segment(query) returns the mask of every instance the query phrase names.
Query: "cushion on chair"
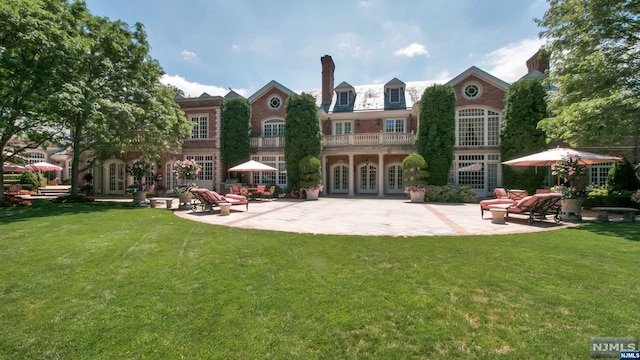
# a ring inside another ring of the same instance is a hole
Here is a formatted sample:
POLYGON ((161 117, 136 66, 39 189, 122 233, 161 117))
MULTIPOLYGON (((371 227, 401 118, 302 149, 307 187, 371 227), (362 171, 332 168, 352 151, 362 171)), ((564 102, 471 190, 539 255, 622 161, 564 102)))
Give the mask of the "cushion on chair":
POLYGON ((498 198, 507 198, 509 197, 506 190, 503 188, 495 188, 494 191, 495 196, 498 198))

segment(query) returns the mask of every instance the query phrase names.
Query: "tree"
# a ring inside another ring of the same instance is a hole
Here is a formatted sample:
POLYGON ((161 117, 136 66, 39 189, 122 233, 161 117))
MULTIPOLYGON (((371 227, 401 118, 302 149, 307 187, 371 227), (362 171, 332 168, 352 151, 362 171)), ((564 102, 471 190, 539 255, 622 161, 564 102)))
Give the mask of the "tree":
MULTIPOLYGON (((62 133, 62 127, 57 118, 50 116, 53 111, 51 98, 61 90, 66 81, 63 76, 63 71, 79 53, 80 44, 75 34, 77 18, 84 8, 84 3, 69 3, 65 0, 14 0, 0 2, 0 163, 18 156, 25 151, 55 141, 62 133)), ((0 189, 4 186, 3 171, 0 167, 0 189)))
POLYGON ((549 0, 550 6, 543 18, 536 21, 543 30, 540 35, 548 41, 547 48, 551 55, 551 70, 549 81, 555 88, 550 100, 549 107, 553 117, 543 120, 540 124, 550 138, 561 139, 574 146, 596 142, 612 144, 627 136, 640 136, 640 119, 637 115, 640 108, 640 54, 636 45, 640 42, 640 4, 634 0, 549 0))
POLYGON ((286 101, 285 132, 285 159, 288 182, 288 187, 294 189, 298 189, 300 185, 300 176, 298 166, 300 161, 307 156, 313 156, 319 158, 322 146, 322 136, 317 109, 314 97, 309 94, 303 93, 299 95, 295 94, 291 94, 286 101))
POLYGON ((626 158, 622 158, 622 160, 613 164, 613 165, 609 171, 606 182, 606 187, 609 192, 628 190, 634 191, 640 189, 640 179, 630 162, 626 158))
MULTIPOLYGON (((509 160, 541 151, 547 148, 545 132, 537 128, 539 122, 547 116, 546 91, 539 79, 522 79, 511 85, 506 94, 501 133, 501 143, 500 148, 502 160, 509 160)), ((509 188, 526 189, 532 193, 536 189, 542 186, 544 179, 544 173, 535 171, 533 167, 521 167, 503 166, 503 185, 509 188)))
POLYGON ((223 106, 221 130, 222 134, 221 139, 221 156, 222 160, 228 167, 232 167, 248 159, 250 152, 250 136, 251 126, 250 122, 251 110, 251 106, 248 100, 243 98, 234 98, 225 101, 223 106))
POLYGON ((65 86, 53 99, 59 119, 69 129, 70 135, 65 144, 73 148, 71 193, 76 196, 78 188, 79 159, 85 154, 99 159, 112 155, 119 156, 128 151, 133 151, 150 162, 155 162, 161 154, 180 147, 183 139, 189 135, 191 126, 174 100, 176 91, 158 82, 163 71, 158 63, 149 56, 149 47, 143 25, 138 23, 133 28, 121 21, 112 21, 107 18, 93 16, 85 9, 79 16, 78 37, 82 40, 83 50, 62 72, 66 80, 65 86))
POLYGON ((452 87, 445 85, 433 85, 424 90, 420 103, 419 124, 417 142, 418 152, 428 162, 429 180, 432 185, 446 185, 453 160, 453 153, 455 142, 455 92, 452 87))

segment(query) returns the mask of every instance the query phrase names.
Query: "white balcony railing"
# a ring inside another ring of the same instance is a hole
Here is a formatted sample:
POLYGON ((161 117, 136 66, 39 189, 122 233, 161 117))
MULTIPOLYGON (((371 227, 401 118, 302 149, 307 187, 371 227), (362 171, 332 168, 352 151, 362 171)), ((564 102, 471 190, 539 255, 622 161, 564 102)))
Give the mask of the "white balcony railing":
POLYGON ((283 137, 258 137, 256 138, 250 138, 250 148, 283 148, 285 142, 283 137))
POLYGON ((409 133, 363 133, 361 134, 331 135, 325 135, 323 138, 323 146, 328 147, 364 146, 373 146, 377 145, 381 146, 406 145, 414 145, 416 140, 415 134, 409 133))
MULTIPOLYGON (((327 148, 334 147, 363 146, 387 146, 414 145, 416 141, 416 136, 412 133, 355 133, 343 135, 327 135, 323 136, 323 146, 327 148)), ((253 148, 284 148, 284 137, 256 137, 250 139, 250 146, 253 148)))

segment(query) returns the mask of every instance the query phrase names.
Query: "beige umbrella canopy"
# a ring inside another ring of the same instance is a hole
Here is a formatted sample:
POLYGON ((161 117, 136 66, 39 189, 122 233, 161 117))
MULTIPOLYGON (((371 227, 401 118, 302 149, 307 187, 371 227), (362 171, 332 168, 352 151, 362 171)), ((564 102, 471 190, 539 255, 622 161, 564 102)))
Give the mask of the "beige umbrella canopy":
POLYGON ((15 164, 7 162, 4 162, 3 165, 3 171, 8 172, 24 172, 29 171, 23 165, 15 164))
POLYGON ((233 167, 227 170, 230 172, 249 172, 251 181, 253 181, 253 172, 272 171, 277 171, 277 169, 266 164, 253 160, 251 160, 233 167))
POLYGON ((29 169, 33 169, 39 171, 47 172, 48 171, 61 171, 62 167, 46 162, 35 162, 37 163, 32 163, 27 165, 26 168, 29 169))
POLYGON ((517 166, 550 166, 559 161, 569 158, 578 158, 580 164, 587 165, 616 162, 621 161, 620 157, 607 155, 603 155, 567 148, 562 148, 558 147, 552 149, 503 162, 504 165, 517 166))

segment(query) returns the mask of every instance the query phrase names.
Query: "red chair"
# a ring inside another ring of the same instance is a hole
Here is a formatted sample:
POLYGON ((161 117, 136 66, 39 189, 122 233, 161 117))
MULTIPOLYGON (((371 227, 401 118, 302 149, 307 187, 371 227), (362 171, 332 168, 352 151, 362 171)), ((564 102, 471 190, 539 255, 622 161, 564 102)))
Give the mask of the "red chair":
POLYGON ((268 190, 263 191, 260 195, 260 199, 267 199, 272 200, 275 192, 275 186, 271 186, 268 190))
POLYGON ((541 221, 546 219, 546 215, 554 215, 553 219, 557 222, 563 221, 559 214, 560 210, 558 203, 562 199, 562 194, 556 193, 544 193, 525 197, 522 199, 510 205, 508 204, 498 204, 490 207, 495 208, 501 208, 507 210, 506 217, 508 218, 510 214, 528 215, 527 223, 533 223, 536 217, 541 221))
POLYGON ((211 191, 207 189, 199 188, 190 190, 193 195, 199 202, 193 204, 191 210, 196 213, 199 205, 203 211, 214 211, 214 207, 219 207, 220 204, 242 205, 246 205, 246 211, 248 211, 249 202, 247 198, 241 195, 229 194, 223 196, 214 191, 211 191))
POLYGON ((512 199, 504 188, 494 188, 494 194, 496 195, 496 199, 492 199, 484 200, 480 201, 481 213, 481 218, 483 218, 484 211, 489 211, 489 207, 494 207, 494 205, 509 204, 509 205, 514 203, 514 200, 512 199))

